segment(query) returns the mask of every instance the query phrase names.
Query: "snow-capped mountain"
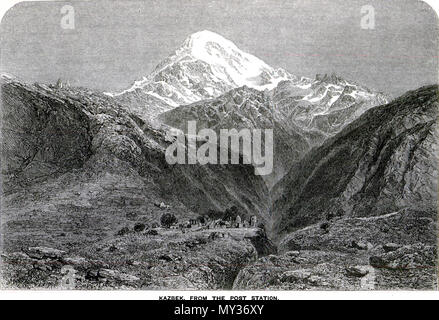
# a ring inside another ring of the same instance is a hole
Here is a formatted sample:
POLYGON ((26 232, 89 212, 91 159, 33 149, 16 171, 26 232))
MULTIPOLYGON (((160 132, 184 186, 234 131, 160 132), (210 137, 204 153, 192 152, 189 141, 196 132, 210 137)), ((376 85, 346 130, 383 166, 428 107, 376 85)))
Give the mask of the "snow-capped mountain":
POLYGON ((334 74, 332 75, 317 75, 315 79, 303 78, 297 81, 285 81, 281 83, 273 90, 270 93, 278 113, 278 121, 282 122, 290 126, 293 125, 301 128, 309 133, 309 137, 313 139, 317 138, 318 145, 322 140, 337 133, 348 124, 357 118, 370 108, 390 102, 391 98, 383 93, 373 91, 365 87, 344 79, 334 74))
POLYGON ((297 161, 312 148, 319 145, 337 133, 370 108, 389 102, 386 96, 335 75, 317 75, 315 79, 295 76, 282 69, 275 69, 256 57, 241 50, 232 42, 217 34, 209 31, 201 31, 189 36, 173 54, 160 63, 150 75, 134 83, 131 88, 112 96, 142 118, 155 119, 177 128, 183 129, 188 120, 195 120, 204 127, 215 128, 275 128, 276 157, 275 162, 276 172, 270 179, 270 187, 285 174, 292 162, 297 161))
POLYGON ((208 99, 217 97, 233 89, 244 86, 262 91, 274 89, 281 81, 297 79, 283 69, 274 69, 261 60, 241 50, 232 42, 215 33, 208 31, 200 31, 188 37, 176 52, 160 63, 150 75, 134 83, 132 87, 120 93, 108 94, 132 106, 136 104, 138 113, 143 108, 146 113, 153 114, 172 109, 180 105, 184 105, 208 99))

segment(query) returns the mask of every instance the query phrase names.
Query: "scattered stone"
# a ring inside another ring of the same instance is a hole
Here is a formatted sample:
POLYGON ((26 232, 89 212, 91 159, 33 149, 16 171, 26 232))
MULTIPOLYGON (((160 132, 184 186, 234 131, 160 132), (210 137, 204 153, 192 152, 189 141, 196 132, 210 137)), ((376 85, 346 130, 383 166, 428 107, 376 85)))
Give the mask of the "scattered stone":
POLYGON ((129 213, 127 213, 126 216, 127 219, 135 219, 137 217, 137 213, 133 212, 129 213))
POLYGON ((99 272, 100 271, 92 269, 94 270, 88 270, 86 274, 86 277, 84 277, 88 280, 97 281, 99 278, 99 272))
POLYGON ((376 256, 371 256, 369 260, 370 265, 376 268, 384 268, 386 266, 386 262, 385 261, 382 257, 376 256))
POLYGON ((168 262, 172 262, 173 260, 170 256, 166 255, 161 255, 159 258, 159 260, 163 260, 168 262))
POLYGON ((49 264, 42 261, 39 261, 35 263, 33 267, 38 270, 42 271, 49 272, 53 270, 53 267, 49 264))
POLYGON ((30 257, 36 259, 61 259, 66 253, 67 252, 51 248, 43 247, 32 247, 27 250, 26 254, 30 257))
POLYGON ((108 269, 100 269, 98 273, 98 277, 102 279, 113 280, 124 282, 135 282, 140 280, 138 277, 127 274, 122 273, 114 270, 108 269))
POLYGON ((286 253, 285 256, 290 257, 294 257, 294 258, 299 256, 300 255, 300 251, 290 251, 286 253))
POLYGON ((366 267, 360 266, 350 266, 346 268, 346 271, 348 276, 361 278, 367 275, 369 272, 366 267))
POLYGON ((311 277, 311 272, 310 272, 306 270, 295 270, 293 271, 288 271, 282 274, 281 277, 281 281, 284 282, 291 282, 302 281, 307 279, 311 277))
POLYGON ((312 276, 308 278, 308 281, 311 285, 316 286, 326 286, 329 284, 320 277, 318 276, 312 276))
POLYGON ((83 266, 87 264, 88 262, 85 258, 79 257, 74 257, 72 258, 68 257, 63 259, 63 262, 68 265, 79 266, 83 266))
POLYGON ((154 203, 155 206, 161 209, 166 209, 170 207, 163 202, 160 203, 154 203))
POLYGON ((22 252, 13 252, 15 253, 7 254, 1 254, 2 258, 13 260, 32 260, 28 255, 22 252))
POLYGON ((366 242, 362 241, 352 241, 351 246, 351 247, 356 249, 359 250, 368 250, 368 244, 366 242))
POLYGON ((423 270, 435 270, 437 262, 437 251, 436 246, 430 246, 419 243, 412 245, 408 245, 400 248, 395 251, 388 252, 380 255, 370 257, 370 264, 375 267, 380 268, 384 268, 394 270, 412 270, 416 269, 423 270))
POLYGON ((384 244, 383 248, 388 254, 388 252, 392 252, 396 251, 401 248, 401 246, 397 244, 393 243, 389 243, 385 245, 384 244))
POLYGON ((271 263, 275 264, 279 261, 279 257, 273 254, 271 254, 267 257, 268 259, 271 263))

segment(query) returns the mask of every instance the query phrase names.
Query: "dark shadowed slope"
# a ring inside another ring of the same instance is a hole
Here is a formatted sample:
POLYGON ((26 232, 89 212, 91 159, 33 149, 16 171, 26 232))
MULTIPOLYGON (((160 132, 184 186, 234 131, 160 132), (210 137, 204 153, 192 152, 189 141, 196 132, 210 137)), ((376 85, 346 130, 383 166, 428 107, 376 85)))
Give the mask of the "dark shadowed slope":
POLYGON ((435 218, 437 210, 437 142, 438 86, 430 86, 408 93, 389 104, 370 110, 321 147, 312 151, 299 163, 293 167, 288 175, 276 186, 274 193, 276 197, 273 210, 278 218, 276 231, 281 235, 321 221, 347 217, 371 217, 389 214, 407 208, 422 212, 423 216, 435 218))
MULTIPOLYGON (((3 139, 2 144, 2 174, 5 197, 2 212, 6 217, 6 245, 19 245, 15 241, 26 241, 25 237, 20 238, 20 226, 31 228, 35 223, 35 231, 42 237, 66 233, 63 224, 73 232, 84 232, 84 238, 78 237, 77 241, 93 241, 93 236, 85 235, 88 231, 97 236, 115 233, 126 220, 126 214, 132 214, 147 222, 157 222, 164 211, 155 205, 162 202, 170 206, 170 210, 182 219, 206 213, 210 209, 223 210, 235 206, 250 216, 256 213, 263 221, 267 219, 269 203, 268 190, 260 177, 254 176, 254 168, 250 166, 223 166, 167 165, 164 154, 168 144, 165 132, 154 128, 126 111, 109 97, 85 89, 71 88, 59 89, 42 85, 27 85, 2 76, 3 139), (81 224, 81 218, 90 220, 88 226, 90 230, 75 230, 75 224, 81 224), (58 219, 57 224, 44 219, 58 219)), ((40 237, 26 233, 35 240, 40 237)))

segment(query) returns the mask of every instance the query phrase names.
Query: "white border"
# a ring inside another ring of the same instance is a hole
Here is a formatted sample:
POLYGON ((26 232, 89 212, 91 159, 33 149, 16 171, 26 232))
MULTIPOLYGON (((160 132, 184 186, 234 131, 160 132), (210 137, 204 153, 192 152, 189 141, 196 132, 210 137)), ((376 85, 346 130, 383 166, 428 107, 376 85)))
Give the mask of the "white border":
POLYGON ((189 302, 191 296, 207 296, 210 301, 212 296, 224 296, 227 300, 232 296, 247 296, 247 301, 251 301, 251 296, 275 296, 280 300, 295 300, 299 301, 304 300, 439 300, 439 292, 429 291, 353 291, 349 292, 341 291, 286 291, 282 292, 272 291, 257 291, 253 292, 247 291, 198 291, 194 292, 180 291, 0 291, 0 300, 159 300, 160 297, 173 296, 182 296, 189 302))
MULTIPOLYGON (((324 300, 328 299, 335 300, 439 300, 439 292, 399 291, 371 291, 341 292, 293 292, 257 291, 253 292, 245 291, 199 291, 195 292, 179 291, 173 291, 169 292, 165 291, 0 291, 0 300, 51 300, 55 299, 60 300, 93 300, 97 299, 102 300, 157 300, 162 296, 182 296, 189 300, 191 296, 207 296, 210 300, 212 296, 225 296, 227 299, 232 296, 247 296, 249 300, 253 296, 275 296, 280 300, 324 300)), ((8 10, 18 3, 28 1, 49 1, 47 0, 0 0, 0 21, 8 10)), ((431 6, 439 16, 439 0, 418 0, 425 2, 431 6)))

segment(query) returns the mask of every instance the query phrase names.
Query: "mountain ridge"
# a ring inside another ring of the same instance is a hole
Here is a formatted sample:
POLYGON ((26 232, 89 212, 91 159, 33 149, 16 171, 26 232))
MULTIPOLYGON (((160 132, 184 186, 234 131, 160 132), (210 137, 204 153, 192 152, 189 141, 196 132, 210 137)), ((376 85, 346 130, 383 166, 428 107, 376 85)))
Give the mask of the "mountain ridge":
POLYGON ((337 217, 355 212, 356 216, 378 214, 374 209, 388 207, 393 212, 405 208, 404 203, 408 206, 422 207, 420 200, 431 210, 435 207, 434 176, 438 174, 434 164, 437 132, 434 128, 437 120, 437 86, 427 86, 410 92, 386 105, 373 108, 351 123, 337 135, 329 139, 323 146, 313 149, 301 162, 291 168, 290 172, 275 188, 274 208, 286 219, 288 211, 295 222, 287 223, 278 221, 278 227, 283 230, 304 227, 309 224, 324 220, 326 216, 337 217), (425 185, 424 196, 416 192, 417 179, 424 179, 425 185), (408 164, 415 155, 423 166, 412 172, 414 164, 408 164), (394 182, 394 186, 386 181, 379 182, 382 177, 376 173, 379 171, 394 182), (403 187, 400 183, 408 183, 412 180, 404 180, 412 178, 414 185, 403 187), (318 210, 307 208, 306 203, 318 206, 318 210), (433 170, 428 174, 420 174, 424 169, 433 170), (392 174, 389 170, 394 166, 398 171, 392 174), (414 197, 411 201, 403 200, 404 197, 414 197), (363 208, 360 201, 363 196, 365 201, 363 208), (400 195, 403 191, 403 199, 395 200, 400 195), (382 194, 373 195, 381 189, 382 194), (355 160, 345 157, 350 154, 355 160), (338 174, 331 174, 335 170, 339 170, 338 174), (323 197, 319 200, 309 198, 323 197), (430 148, 425 147, 425 143, 429 144, 430 148), (313 212, 311 218, 309 210, 313 212), (344 165, 343 160, 349 163, 344 165), (311 189, 315 192, 305 191, 311 189), (400 165, 395 164, 400 161, 400 165))

